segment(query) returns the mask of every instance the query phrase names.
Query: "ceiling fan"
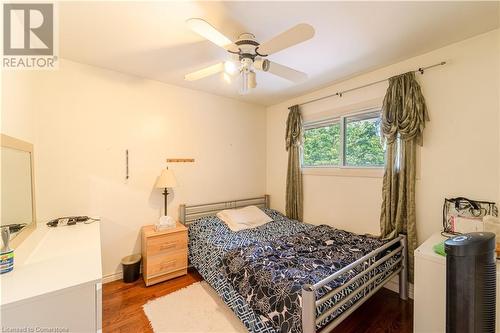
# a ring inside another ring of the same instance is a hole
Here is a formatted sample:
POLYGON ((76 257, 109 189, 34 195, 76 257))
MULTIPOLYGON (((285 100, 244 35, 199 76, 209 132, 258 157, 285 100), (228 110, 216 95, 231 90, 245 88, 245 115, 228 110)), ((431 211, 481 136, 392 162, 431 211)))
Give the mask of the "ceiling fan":
POLYGON ((241 78, 241 83, 240 93, 245 94, 251 89, 257 86, 255 70, 268 72, 293 82, 299 82, 307 79, 307 74, 277 63, 270 61, 265 57, 307 40, 313 37, 315 32, 311 25, 303 23, 299 24, 263 43, 259 43, 253 34, 249 33, 242 33, 237 40, 233 42, 206 21, 199 18, 192 18, 185 21, 191 30, 215 44, 223 48, 231 55, 230 60, 213 65, 207 67, 185 75, 185 80, 190 81, 194 81, 219 73, 223 72, 226 81, 230 82, 230 75, 235 75, 239 73, 241 78))

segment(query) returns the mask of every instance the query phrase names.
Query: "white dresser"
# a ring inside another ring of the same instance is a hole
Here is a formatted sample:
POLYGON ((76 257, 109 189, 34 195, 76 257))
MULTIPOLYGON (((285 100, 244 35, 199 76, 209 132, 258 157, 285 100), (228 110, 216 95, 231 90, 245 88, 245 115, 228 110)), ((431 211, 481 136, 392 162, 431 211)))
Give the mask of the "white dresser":
MULTIPOLYGON (((433 252, 433 246, 438 243, 446 239, 440 233, 436 233, 427 240, 415 250, 414 306, 414 333, 442 333, 446 331, 446 258, 433 252)), ((496 331, 500 333, 500 296, 499 292, 500 274, 500 266, 497 260, 497 286, 496 327, 496 331)))
POLYGON ((102 323, 102 281, 100 231, 99 221, 89 224, 51 228, 41 224, 15 251, 14 271, 0 275, 1 293, 1 325, 3 330, 15 328, 30 332, 52 331, 57 332, 101 332, 102 323))

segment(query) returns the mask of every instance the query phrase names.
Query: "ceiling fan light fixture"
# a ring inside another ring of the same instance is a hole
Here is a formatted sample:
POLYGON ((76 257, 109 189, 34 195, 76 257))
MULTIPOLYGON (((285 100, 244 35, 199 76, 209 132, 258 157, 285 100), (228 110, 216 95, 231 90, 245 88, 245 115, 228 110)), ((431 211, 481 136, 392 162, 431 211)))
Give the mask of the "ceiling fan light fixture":
POLYGON ((259 70, 267 72, 269 70, 270 62, 269 60, 260 58, 258 59, 256 59, 254 63, 254 67, 259 70))
POLYGON ((225 47, 233 43, 230 40, 211 25, 206 21, 202 19, 198 18, 192 18, 185 21, 191 30, 215 44, 222 47, 225 47))
POLYGON ((248 87, 252 89, 256 88, 257 84, 256 77, 256 73, 254 71, 250 71, 248 74, 247 78, 248 82, 248 87))
POLYGON ((242 95, 247 95, 250 89, 249 85, 248 72, 243 70, 241 73, 240 78, 241 84, 239 92, 242 95))

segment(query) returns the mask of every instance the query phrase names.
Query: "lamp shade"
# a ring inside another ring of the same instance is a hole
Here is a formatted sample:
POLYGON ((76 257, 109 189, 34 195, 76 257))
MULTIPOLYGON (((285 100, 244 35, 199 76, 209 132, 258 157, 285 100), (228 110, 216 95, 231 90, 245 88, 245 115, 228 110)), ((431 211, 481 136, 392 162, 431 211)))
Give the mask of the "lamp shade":
POLYGON ((177 186, 177 183, 175 177, 173 173, 170 169, 167 168, 162 170, 161 175, 159 176, 155 185, 156 188, 172 188, 177 186))

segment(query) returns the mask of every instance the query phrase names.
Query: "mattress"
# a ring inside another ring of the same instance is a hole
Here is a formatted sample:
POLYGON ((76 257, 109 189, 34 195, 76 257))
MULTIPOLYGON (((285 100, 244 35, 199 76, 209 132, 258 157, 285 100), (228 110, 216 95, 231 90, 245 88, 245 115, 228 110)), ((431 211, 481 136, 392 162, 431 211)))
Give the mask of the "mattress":
MULTIPOLYGON (((274 221, 256 228, 233 232, 218 217, 207 217, 199 219, 189 226, 189 258, 191 263, 203 277, 216 291, 247 328, 250 332, 263 333, 290 331, 290 325, 284 321, 278 323, 264 313, 255 310, 255 305, 250 307, 251 300, 240 293, 241 288, 235 288, 235 278, 232 282, 227 274, 227 267, 223 266, 223 260, 228 254, 235 253, 235 250, 245 248, 258 248, 260 244, 270 243, 278 239, 285 239, 291 235, 306 234, 314 231, 315 226, 287 218, 277 211, 266 209, 265 211, 274 221)), ((354 299, 343 306, 340 311, 328 319, 329 321, 348 308, 359 299, 363 297, 363 293, 359 293, 354 299)), ((391 273, 394 269, 386 269, 393 263, 390 261, 376 269, 374 273, 386 271, 380 279, 391 273)), ((334 304, 335 299, 324 304, 319 312, 322 312, 334 304)), ((295 318, 295 332, 300 331, 300 318, 295 318)), ((398 259, 393 257, 393 261, 398 259)), ((321 326, 328 321, 324 321, 321 326)))

